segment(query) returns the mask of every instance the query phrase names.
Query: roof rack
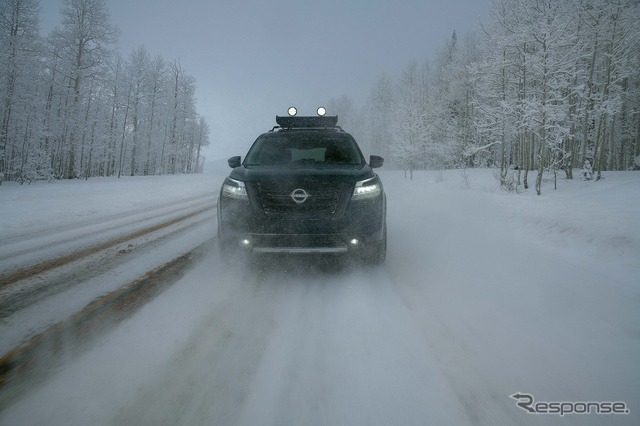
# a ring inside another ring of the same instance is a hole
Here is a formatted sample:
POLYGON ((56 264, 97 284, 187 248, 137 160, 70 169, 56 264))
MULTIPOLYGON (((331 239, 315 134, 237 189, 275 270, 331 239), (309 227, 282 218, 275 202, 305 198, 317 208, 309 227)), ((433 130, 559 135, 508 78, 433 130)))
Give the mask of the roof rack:
MULTIPOLYGON (((335 128, 339 130, 343 130, 337 125, 338 119, 338 115, 334 116, 276 116, 276 121, 281 129, 315 128, 335 128)), ((275 126, 272 130, 277 128, 278 126, 275 126)))

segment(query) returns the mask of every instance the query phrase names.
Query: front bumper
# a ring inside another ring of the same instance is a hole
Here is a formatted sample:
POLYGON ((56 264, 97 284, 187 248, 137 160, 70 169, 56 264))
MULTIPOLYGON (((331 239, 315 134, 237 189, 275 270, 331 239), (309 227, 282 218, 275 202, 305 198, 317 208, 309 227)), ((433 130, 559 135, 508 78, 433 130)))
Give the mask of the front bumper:
POLYGON ((242 236, 238 241, 240 247, 256 253, 275 253, 298 254, 337 254, 360 250, 364 243, 363 239, 357 237, 353 235, 341 234, 247 234, 242 236))
POLYGON ((228 247, 236 247, 256 253, 325 254, 336 254, 362 251, 365 247, 383 240, 386 206, 383 195, 379 200, 358 202, 351 206, 338 218, 326 219, 272 217, 262 214, 256 214, 246 201, 220 199, 218 204, 219 236, 228 247))

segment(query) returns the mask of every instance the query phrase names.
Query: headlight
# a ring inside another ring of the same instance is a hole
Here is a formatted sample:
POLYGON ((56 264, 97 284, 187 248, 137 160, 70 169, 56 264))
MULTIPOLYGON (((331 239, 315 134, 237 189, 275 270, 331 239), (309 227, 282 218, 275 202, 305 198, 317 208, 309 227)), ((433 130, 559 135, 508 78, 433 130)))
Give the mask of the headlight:
POLYGON ((374 198, 380 196, 381 192, 382 192, 380 183, 376 176, 369 179, 357 182, 352 196, 352 200, 358 200, 374 198))
POLYGON ((244 182, 240 181, 227 177, 224 182, 222 188, 222 196, 235 199, 242 200, 248 200, 248 196, 244 182))

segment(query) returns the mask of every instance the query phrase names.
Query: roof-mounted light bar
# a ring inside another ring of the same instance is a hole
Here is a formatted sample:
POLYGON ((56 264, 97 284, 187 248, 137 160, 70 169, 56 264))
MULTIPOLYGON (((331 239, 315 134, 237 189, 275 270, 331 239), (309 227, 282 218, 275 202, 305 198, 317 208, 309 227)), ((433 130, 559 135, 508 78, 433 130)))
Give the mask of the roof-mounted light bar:
POLYGON ((288 116, 276 116, 276 123, 283 128, 332 128, 337 126, 338 116, 326 116, 326 108, 321 106, 317 108, 317 116, 297 116, 297 108, 292 106, 288 110, 288 116))

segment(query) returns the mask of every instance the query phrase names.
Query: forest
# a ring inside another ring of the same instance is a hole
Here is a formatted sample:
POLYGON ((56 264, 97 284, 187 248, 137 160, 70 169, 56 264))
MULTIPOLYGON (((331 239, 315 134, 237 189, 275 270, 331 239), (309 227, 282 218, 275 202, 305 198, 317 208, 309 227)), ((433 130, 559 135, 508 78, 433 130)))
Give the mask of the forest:
POLYGON ((207 122, 196 110, 196 81, 185 70, 178 60, 167 60, 160 56, 152 57, 144 47, 138 47, 124 58, 117 50, 118 29, 111 23, 105 0, 66 0, 60 11, 60 24, 46 37, 40 37, 40 0, 0 0, 0 181, 30 182, 37 180, 88 178, 94 176, 148 175, 202 172, 203 166, 202 149, 209 144, 209 128, 207 122))
POLYGON ((489 20, 460 38, 455 31, 433 58, 421 62, 413 60, 406 64, 397 80, 384 73, 378 75, 364 106, 358 110, 348 95, 331 99, 329 111, 337 112, 343 125, 352 130, 371 152, 383 154, 395 166, 406 170, 454 168, 495 167, 499 172, 500 185, 505 189, 516 190, 533 185, 539 195, 542 179, 574 178, 574 169, 585 179, 601 179, 603 171, 639 169, 640 138, 640 2, 629 0, 493 0, 489 20))
MULTIPOLYGON (((501 187, 510 190, 533 187, 540 194, 542 179, 573 179, 575 174, 584 179, 602 179, 602 171, 640 169, 640 3, 636 0, 493 0, 488 18, 463 33, 453 32, 432 57, 408 61, 397 77, 378 72, 367 98, 359 108, 348 94, 329 99, 327 107, 366 149, 386 157, 388 166, 404 169, 410 177, 414 170, 456 168, 495 167, 501 187)), ((202 172, 204 160, 201 150, 209 144, 209 125, 196 110, 196 82, 178 61, 151 56, 143 46, 123 57, 116 49, 117 29, 110 23, 104 0, 66 0, 61 11, 61 24, 45 38, 39 35, 39 0, 0 0, 0 182, 112 176, 202 172)))

